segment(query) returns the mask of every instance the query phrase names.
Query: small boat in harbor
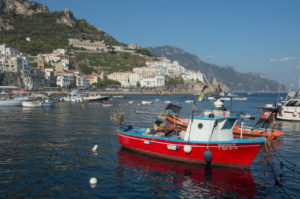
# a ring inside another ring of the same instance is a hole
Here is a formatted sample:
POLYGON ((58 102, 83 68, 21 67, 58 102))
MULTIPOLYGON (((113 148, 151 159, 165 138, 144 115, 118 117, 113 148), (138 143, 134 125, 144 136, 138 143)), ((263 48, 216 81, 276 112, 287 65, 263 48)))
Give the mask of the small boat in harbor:
POLYGON ((242 138, 234 138, 232 131, 233 127, 236 123, 241 118, 237 116, 214 117, 210 116, 196 116, 189 119, 187 130, 178 132, 171 128, 159 129, 139 128, 130 126, 124 127, 121 126, 118 132, 119 143, 124 147, 131 150, 153 156, 179 161, 191 163, 196 163, 231 166, 238 167, 249 167, 259 150, 261 145, 265 141, 264 137, 252 139, 242 138))
POLYGON ((22 106, 28 108, 35 108, 43 106, 42 105, 42 101, 36 100, 32 101, 24 101, 22 102, 22 106))
POLYGON ((243 101, 247 100, 247 97, 241 97, 237 96, 239 97, 234 97, 233 100, 239 101, 243 101))
POLYGON ((44 99, 42 103, 42 107, 54 107, 54 106, 56 102, 53 98, 50 98, 48 97, 44 99))
POLYGON ((83 97, 84 102, 85 101, 92 102, 96 102, 106 100, 108 100, 108 96, 103 96, 99 94, 94 94, 90 93, 92 94, 88 94, 83 97))
POLYGON ((80 92, 80 91, 76 89, 74 90, 73 90, 67 94, 67 96, 62 98, 63 101, 68 102, 88 102, 88 99, 84 99, 84 97, 80 92))
POLYGON ((113 101, 109 100, 106 100, 102 101, 102 106, 105 107, 109 107, 113 105, 113 101))
POLYGON ((141 104, 146 105, 152 104, 152 101, 148 101, 144 100, 141 102, 141 104))
POLYGON ((185 100, 185 103, 193 103, 195 101, 193 100, 185 100))
POLYGON ((0 107, 13 106, 22 106, 22 101, 25 101, 29 99, 31 94, 26 91, 22 90, 14 90, 10 93, 6 93, 4 92, 0 93, 0 107))

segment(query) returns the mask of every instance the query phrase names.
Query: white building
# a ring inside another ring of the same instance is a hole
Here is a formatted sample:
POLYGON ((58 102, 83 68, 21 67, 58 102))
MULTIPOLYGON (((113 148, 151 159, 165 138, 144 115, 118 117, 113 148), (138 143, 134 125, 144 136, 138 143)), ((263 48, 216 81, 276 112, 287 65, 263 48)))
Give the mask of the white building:
POLYGON ((7 47, 6 44, 2 44, 1 46, 0 44, 0 55, 3 55, 7 57, 19 55, 17 54, 20 54, 20 52, 12 48, 7 47))
POLYGON ((203 75, 201 72, 197 71, 197 72, 189 70, 185 70, 187 71, 183 74, 182 73, 182 77, 185 83, 186 82, 195 82, 199 81, 200 82, 204 82, 203 75))
POLYGON ((90 83, 88 79, 86 77, 78 76, 76 78, 76 85, 78 88, 82 88, 85 89, 90 87, 90 83))
POLYGON ((140 83, 141 87, 158 87, 165 86, 165 76, 153 76, 155 77, 148 78, 144 78, 140 80, 140 83))
POLYGON ((112 73, 107 76, 107 78, 112 80, 119 81, 121 83, 121 87, 136 87, 138 82, 140 81, 140 77, 139 74, 130 71, 128 72, 118 72, 112 73))
MULTIPOLYGON (((170 60, 164 57, 157 61, 150 61, 146 62, 147 68, 154 70, 155 69, 159 71, 161 71, 159 75, 166 75, 171 77, 172 78, 178 77, 182 74, 185 73, 185 68, 182 66, 176 61, 171 62, 170 60)), ((158 75, 157 72, 156 75, 158 75)))
POLYGON ((64 88, 72 84, 75 80, 75 76, 73 75, 59 75, 61 76, 57 76, 56 84, 61 87, 64 88))

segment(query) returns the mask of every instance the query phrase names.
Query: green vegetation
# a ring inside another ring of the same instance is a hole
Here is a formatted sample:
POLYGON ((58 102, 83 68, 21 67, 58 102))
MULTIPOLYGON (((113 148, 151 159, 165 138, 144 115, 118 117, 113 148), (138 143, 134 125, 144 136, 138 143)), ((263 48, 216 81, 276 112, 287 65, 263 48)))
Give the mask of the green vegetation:
POLYGON ((93 73, 94 70, 93 67, 89 67, 85 65, 80 64, 79 67, 80 71, 83 73, 88 75, 93 73))
POLYGON ((104 80, 103 82, 94 83, 91 85, 95 88, 96 86, 97 88, 102 87, 116 86, 120 86, 121 84, 120 82, 113 80, 106 79, 108 80, 104 80))
POLYGON ((144 48, 142 49, 137 49, 136 52, 138 53, 152 57, 155 57, 154 54, 151 53, 148 49, 144 48))
POLYGON ((166 79, 166 85, 180 84, 184 84, 184 80, 180 77, 181 78, 173 79, 166 79))
POLYGON ((33 55, 37 55, 39 53, 46 53, 51 52, 55 49, 62 48, 67 48, 68 44, 68 38, 72 38, 96 40, 104 40, 105 44, 110 45, 124 45, 102 31, 89 24, 83 19, 77 20, 71 16, 71 20, 73 21, 73 25, 71 26, 64 24, 58 24, 57 20, 64 16, 65 18, 64 12, 57 12, 47 13, 49 12, 38 13, 31 16, 16 15, 13 11, 5 13, 2 17, 5 22, 7 22, 15 28, 13 30, 0 31, 0 43, 7 43, 8 45, 20 50, 22 52, 33 55), (26 41, 26 37, 30 37, 31 41, 26 41))
MULTIPOLYGON (((145 66, 145 59, 142 57, 137 55, 133 55, 129 53, 125 52, 118 52, 113 54, 104 52, 90 53, 85 53, 81 52, 83 53, 76 53, 74 62, 79 64, 79 66, 83 65, 88 66, 92 66, 95 68, 102 68, 100 69, 111 73, 111 72, 124 71, 130 71, 135 67, 141 66, 145 66)), ((83 73, 90 74, 85 72, 80 68, 83 73)))
MULTIPOLYGON (((119 42, 109 35, 93 26, 83 19, 76 20, 73 16, 73 14, 67 15, 63 12, 45 12, 39 13, 29 16, 21 15, 17 15, 13 9, 9 12, 2 14, 1 19, 7 24, 11 25, 14 29, 0 31, 0 43, 5 43, 9 46, 17 49, 26 54, 33 55, 49 53, 56 49, 62 48, 67 49, 67 54, 70 58, 71 65, 75 66, 82 72, 86 74, 90 74, 94 72, 106 71, 108 73, 123 71, 131 71, 135 67, 140 67, 145 66, 145 58, 141 55, 154 56, 148 49, 138 49, 132 52, 140 55, 137 55, 126 52, 121 52, 115 51, 113 46, 127 46, 124 44, 119 42), (92 53, 88 52, 84 49, 70 46, 68 40, 70 38, 74 38, 82 40, 103 41, 110 50, 107 52, 98 52, 92 53), (58 21, 62 21, 62 19, 67 19, 72 25, 58 23, 58 21), (28 37, 30 41, 25 40, 28 37)), ((31 67, 37 67, 37 63, 32 63, 31 67)), ((54 66, 45 64, 45 68, 49 68, 54 66)))
POLYGON ((57 84, 56 83, 52 83, 51 82, 50 87, 57 87, 57 84))

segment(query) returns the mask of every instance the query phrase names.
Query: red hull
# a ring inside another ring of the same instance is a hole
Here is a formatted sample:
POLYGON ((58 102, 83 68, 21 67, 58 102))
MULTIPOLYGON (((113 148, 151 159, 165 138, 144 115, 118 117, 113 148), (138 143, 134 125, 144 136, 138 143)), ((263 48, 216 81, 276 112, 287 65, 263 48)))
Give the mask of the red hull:
POLYGON ((260 148, 260 143, 223 143, 217 144, 197 143, 190 143, 192 150, 190 153, 185 153, 183 149, 186 142, 176 142, 164 139, 153 139, 144 137, 140 137, 127 134, 119 133, 118 134, 118 138, 121 145, 129 149, 144 153, 153 156, 185 162, 194 163, 202 163, 206 164, 203 155, 207 149, 207 145, 212 154, 211 164, 221 165, 225 165, 239 167, 249 167, 258 152, 260 148), (168 146, 176 146, 176 150, 172 149, 168 149, 168 146))

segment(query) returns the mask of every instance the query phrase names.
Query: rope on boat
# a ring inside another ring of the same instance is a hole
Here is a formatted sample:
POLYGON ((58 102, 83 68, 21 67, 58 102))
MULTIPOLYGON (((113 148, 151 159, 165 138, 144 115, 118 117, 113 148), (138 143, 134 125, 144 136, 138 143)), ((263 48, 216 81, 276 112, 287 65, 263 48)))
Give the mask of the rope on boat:
POLYGON ((275 185, 281 185, 277 178, 273 165, 270 158, 270 155, 267 144, 267 141, 265 141, 266 156, 265 156, 267 160, 267 164, 268 162, 270 166, 272 171, 273 176, 275 181, 275 185))
POLYGON ((266 152, 265 159, 267 159, 267 163, 270 165, 272 172, 275 182, 275 185, 278 185, 283 192, 285 193, 288 198, 292 198, 289 194, 283 187, 283 186, 279 181, 277 178, 273 165, 271 161, 270 155, 267 144, 267 142, 265 139, 265 146, 266 152))
POLYGON ((280 164, 281 169, 285 168, 289 170, 298 174, 300 174, 300 172, 293 168, 291 167, 296 167, 294 166, 298 165, 290 161, 285 158, 279 153, 276 150, 273 146, 271 146, 273 150, 272 150, 275 157, 276 157, 280 164), (286 162, 292 165, 293 166, 289 166, 284 162, 286 162))

